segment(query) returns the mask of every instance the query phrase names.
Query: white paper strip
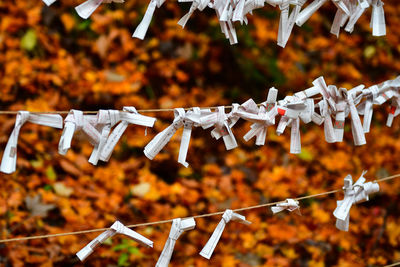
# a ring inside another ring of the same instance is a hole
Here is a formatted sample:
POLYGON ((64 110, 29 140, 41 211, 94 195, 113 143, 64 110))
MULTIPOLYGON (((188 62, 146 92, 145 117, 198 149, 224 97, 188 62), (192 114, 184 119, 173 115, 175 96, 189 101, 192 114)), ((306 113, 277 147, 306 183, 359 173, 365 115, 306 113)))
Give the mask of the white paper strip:
POLYGON ((55 1, 56 3, 56 0, 43 0, 44 3, 48 6, 52 5, 55 1))
POLYGON ((272 210, 273 214, 280 212, 284 210, 287 210, 291 212, 294 211, 299 215, 301 215, 299 204, 300 203, 296 200, 292 199, 286 199, 286 201, 281 203, 276 204, 276 206, 271 207, 271 212, 272 210))
POLYGON ((84 19, 88 19, 93 12, 102 4, 103 0, 87 0, 75 8, 75 9, 79 16, 83 18, 84 19))
POLYGON ((114 121, 120 122, 114 129, 108 138, 101 152, 100 160, 104 161, 108 161, 116 145, 120 139, 127 128, 129 124, 133 124, 148 127, 153 127, 156 120, 156 118, 146 116, 139 114, 135 108, 126 106, 127 107, 123 107, 123 112, 118 111, 118 113, 113 112, 114 121))
POLYGON ((282 47, 284 48, 286 45, 290 36, 295 23, 299 15, 300 11, 302 7, 306 1, 304 0, 282 0, 282 4, 278 5, 281 11, 279 27, 278 34, 278 39, 277 44, 282 47), (289 10, 290 4, 296 5, 295 6, 289 16, 289 10))
POLYGON ((21 127, 27 122, 55 128, 62 128, 63 120, 61 116, 57 114, 31 114, 27 111, 19 111, 16 117, 16 120, 14 128, 10 136, 3 154, 0 171, 8 174, 13 173, 16 169, 17 153, 17 149, 18 139, 21 127))
POLYGON ((372 0, 372 10, 371 23, 371 27, 373 30, 373 36, 382 36, 386 35, 386 27, 383 3, 381 0, 372 0))
POLYGON ((337 219, 336 223, 336 227, 340 230, 344 231, 348 231, 349 225, 350 209, 352 205, 360 202, 369 200, 369 194, 379 192, 379 184, 374 182, 365 183, 366 178, 362 177, 366 174, 365 170, 360 177, 354 185, 351 175, 347 175, 344 180, 344 186, 343 188, 345 192, 344 199, 340 201, 337 201, 337 207, 333 213, 337 219))
POLYGON ((116 221, 110 228, 98 236, 94 239, 77 253, 76 254, 78 258, 83 262, 89 255, 93 253, 93 250, 107 239, 117 234, 121 234, 127 236, 133 240, 149 247, 153 247, 153 242, 145 237, 125 226, 120 222, 116 221))
POLYGON ((101 135, 97 129, 92 125, 96 123, 96 116, 87 115, 83 115, 83 112, 78 110, 71 110, 65 119, 64 130, 60 139, 59 144, 58 150, 60 154, 65 155, 71 146, 71 142, 74 134, 76 131, 80 131, 84 132, 90 143, 95 146, 100 142, 101 135))
POLYGON ((329 0, 315 0, 310 4, 307 7, 301 11, 297 18, 296 23, 298 26, 302 26, 320 7, 329 0))
POLYGON ((364 132, 359 115, 357 110, 355 100, 356 102, 357 95, 362 95, 362 89, 364 88, 363 84, 348 91, 342 90, 342 94, 346 99, 347 104, 350 111, 351 122, 351 126, 353 137, 354 143, 357 147, 358 146, 366 144, 366 141, 364 132))
POLYGON ((183 126, 183 122, 185 117, 185 110, 182 108, 178 108, 174 110, 174 113, 175 117, 172 124, 161 132, 156 135, 146 146, 144 150, 144 154, 150 159, 152 160, 163 148, 170 140, 177 130, 183 126))
POLYGON ((200 123, 203 128, 207 128, 214 124, 215 128, 212 130, 211 135, 217 140, 222 137, 226 148, 228 150, 232 149, 237 147, 236 139, 235 138, 228 122, 228 118, 224 110, 225 110, 224 106, 217 107, 217 111, 212 114, 205 116, 200 119, 200 123))
POLYGON ((101 152, 102 152, 111 131, 111 127, 113 127, 117 122, 115 119, 120 111, 112 110, 99 110, 95 127, 101 134, 99 143, 95 145, 90 157, 88 161, 93 165, 97 165, 99 158, 100 160, 101 152))
POLYGON ((170 231, 169 236, 165 244, 162 252, 156 264, 156 267, 168 267, 169 263, 171 259, 175 244, 177 240, 183 232, 194 229, 196 225, 195 221, 193 218, 183 219, 178 218, 173 220, 170 231))
POLYGON ((248 221, 247 221, 245 217, 237 213, 236 213, 229 209, 227 209, 224 213, 221 220, 215 229, 212 235, 200 253, 200 255, 208 259, 210 259, 216 246, 218 243, 227 223, 231 221, 239 221, 237 222, 244 224, 249 225, 252 223, 248 221))
POLYGON ((149 26, 152 19, 152 17, 156 8, 156 7, 160 7, 163 4, 157 4, 160 2, 157 0, 151 0, 143 18, 139 25, 137 27, 132 37, 134 37, 143 40, 145 36, 149 26))

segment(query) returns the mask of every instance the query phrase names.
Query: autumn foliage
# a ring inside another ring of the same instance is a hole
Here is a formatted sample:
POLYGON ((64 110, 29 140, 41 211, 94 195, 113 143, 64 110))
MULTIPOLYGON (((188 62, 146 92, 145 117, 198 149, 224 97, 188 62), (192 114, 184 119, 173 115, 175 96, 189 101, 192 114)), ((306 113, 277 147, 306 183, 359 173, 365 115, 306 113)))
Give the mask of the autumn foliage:
MULTIPOLYGON (((144 42, 130 37, 143 16, 148 2, 128 0, 123 4, 102 5, 89 20, 81 20, 72 8, 83 1, 60 0, 48 8, 39 0, 29 1, 0 1, 0 110, 93 110, 134 106, 139 109, 148 108, 201 107, 243 102, 251 97, 257 102, 265 101, 268 87, 277 86, 281 97, 309 87, 314 79, 323 75, 328 83, 348 88, 361 84, 369 86, 400 75, 400 5, 394 0, 385 1, 387 37, 372 37, 369 25, 370 11, 361 17, 352 34, 342 32, 339 39, 329 33, 336 8, 329 2, 301 28, 295 26, 286 48, 282 49, 276 45, 280 9, 267 6, 249 18, 249 25, 237 26, 239 44, 231 47, 220 31, 213 11, 195 12, 184 30, 176 23, 187 11, 191 4, 168 1, 157 10, 144 42)), ((197 128, 193 133, 188 155, 189 169, 177 163, 180 131, 152 162, 143 155, 143 148, 155 134, 169 125, 173 117, 171 112, 153 113, 159 119, 146 137, 144 127, 129 126, 108 163, 93 166, 87 161, 93 147, 79 135, 74 137, 71 149, 66 156, 59 155, 56 148, 62 131, 26 123, 19 137, 17 171, 10 175, 0 174, 0 239, 109 227, 117 219, 126 224, 148 222, 238 208, 342 188, 344 176, 351 173, 355 179, 366 169, 368 181, 400 172, 400 120, 396 118, 391 129, 385 126, 388 104, 375 109, 371 132, 367 136, 367 146, 355 147, 352 142, 351 130, 347 125, 344 143, 330 144, 324 142, 323 128, 310 124, 301 126, 302 152, 298 155, 289 154, 290 135, 288 131, 280 137, 270 128, 265 147, 256 147, 253 140, 246 142, 241 138, 249 130, 249 124, 242 122, 233 128, 240 147, 226 152, 223 142, 212 139, 208 131, 197 128)), ((273 216, 267 208, 242 212, 252 224, 247 227, 233 222, 228 225, 210 261, 198 255, 221 217, 198 219, 196 229, 183 234, 176 244, 171 264, 175 266, 381 266, 400 259, 400 180, 380 183, 381 191, 368 202, 353 206, 349 233, 337 231, 332 213, 341 194, 300 201, 303 216, 284 212, 273 216)), ((154 249, 146 248, 117 235, 101 246, 82 264, 75 255, 97 233, 0 244, 0 266, 154 266, 168 236, 170 223, 134 229, 155 242, 154 249)), ((14 125, 15 117, 0 115, 0 146, 3 150, 14 125)))

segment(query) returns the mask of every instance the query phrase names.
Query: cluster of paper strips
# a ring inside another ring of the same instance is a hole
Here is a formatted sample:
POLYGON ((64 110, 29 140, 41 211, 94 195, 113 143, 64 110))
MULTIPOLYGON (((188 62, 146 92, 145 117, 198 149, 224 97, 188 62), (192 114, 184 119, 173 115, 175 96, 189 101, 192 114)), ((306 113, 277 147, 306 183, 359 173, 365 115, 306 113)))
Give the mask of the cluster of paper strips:
MULTIPOLYGON (((264 145, 266 140, 267 128, 273 125, 279 120, 276 131, 278 135, 284 134, 286 127, 290 127, 290 153, 296 154, 301 152, 300 122, 307 123, 313 122, 318 125, 324 125, 325 138, 328 143, 343 142, 345 120, 349 117, 354 143, 358 146, 366 144, 365 133, 369 133, 373 112, 373 105, 381 105, 391 99, 391 108, 388 115, 387 126, 391 126, 394 118, 400 114, 400 75, 396 78, 365 89, 363 84, 349 90, 326 84, 324 78, 320 77, 313 81, 313 87, 286 97, 282 100, 277 101, 278 90, 274 88, 269 89, 267 100, 258 106, 251 98, 241 105, 234 103, 230 112, 226 114, 224 106, 216 107, 215 112, 208 109, 201 109, 197 107, 189 109, 178 108, 174 110, 175 117, 171 125, 155 136, 144 148, 144 153, 151 161, 166 145, 179 128, 183 128, 179 153, 178 162, 188 168, 186 157, 188 152, 192 129, 197 126, 206 129, 212 128, 211 135, 217 140, 222 139, 227 150, 234 149, 238 145, 232 129, 240 118, 252 123, 250 129, 243 137, 246 142, 255 137, 255 144, 259 146, 264 145), (313 97, 321 95, 316 104, 313 97), (364 115, 363 122, 359 116, 364 115)), ((64 129, 59 144, 59 153, 65 155, 71 146, 72 139, 75 132, 81 132, 94 147, 89 162, 96 166, 98 159, 107 162, 119 140, 127 128, 129 124, 133 124, 152 128, 157 119, 139 114, 134 107, 124 107, 122 111, 114 110, 99 110, 97 115, 86 115, 80 110, 71 110, 64 121, 64 129)), ((38 124, 62 129, 62 116, 55 114, 32 114, 26 111, 20 111, 17 116, 15 126, 6 147, 1 164, 0 171, 7 173, 15 172, 16 164, 18 135, 23 124, 27 121, 38 124)))
MULTIPOLYGON (((352 32, 356 23, 361 16, 367 9, 372 8, 371 23, 372 32, 373 36, 381 36, 386 35, 386 28, 383 4, 382 0, 314 0, 303 8, 307 1, 303 0, 229 0, 178 0, 178 2, 192 2, 189 11, 179 20, 178 24, 184 27, 192 14, 197 10, 202 11, 207 7, 214 9, 218 18, 222 32, 232 45, 238 42, 234 23, 237 22, 248 24, 248 20, 247 16, 253 14, 253 10, 263 8, 266 3, 274 7, 278 6, 281 12, 280 16, 279 27, 277 42, 279 46, 285 47, 287 43, 295 24, 301 26, 323 5, 328 2, 332 2, 337 9, 331 28, 331 33, 339 36, 340 30, 343 26, 346 32, 352 32)), ((141 22, 136 29, 133 36, 140 39, 144 39, 156 8, 160 8, 166 0, 151 0, 141 22)), ((125 0, 88 0, 76 7, 76 11, 82 18, 86 19, 103 3, 110 3, 112 2, 123 3, 125 0)), ((42 0, 49 6, 57 0, 42 0)))
MULTIPOLYGON (((366 182, 365 176, 365 170, 354 185, 351 175, 344 177, 344 199, 337 202, 337 207, 333 213, 337 219, 336 226, 339 230, 348 231, 349 227, 350 209, 352 205, 360 202, 369 200, 369 195, 373 193, 379 192, 379 185, 375 182, 366 182)), ((110 228, 98 236, 76 254, 81 261, 85 260, 93 251, 95 247, 102 243, 107 239, 117 234, 123 234, 140 243, 149 247, 153 247, 153 242, 125 226, 117 220, 110 228)), ((161 254, 156 264, 156 267, 168 267, 174 250, 175 245, 179 237, 186 231, 194 229, 196 225, 195 219, 191 217, 182 219, 181 218, 173 219, 169 235, 161 254)), ((227 223, 234 221, 247 225, 252 223, 247 221, 245 216, 239 214, 228 208, 223 214, 221 219, 211 236, 199 254, 205 258, 210 259, 222 235, 227 223)), ((299 201, 295 199, 287 199, 270 208, 273 214, 286 210, 291 212, 295 211, 299 215, 301 215, 300 210, 299 201)))

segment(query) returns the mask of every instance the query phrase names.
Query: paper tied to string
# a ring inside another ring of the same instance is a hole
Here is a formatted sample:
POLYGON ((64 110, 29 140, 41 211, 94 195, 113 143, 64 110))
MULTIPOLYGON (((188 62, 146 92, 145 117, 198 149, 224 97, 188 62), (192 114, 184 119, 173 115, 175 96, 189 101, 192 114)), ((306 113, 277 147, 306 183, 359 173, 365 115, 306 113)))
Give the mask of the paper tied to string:
POLYGON ((97 165, 99 158, 100 160, 100 155, 103 150, 108 138, 111 131, 111 128, 118 122, 114 119, 118 116, 115 115, 119 113, 119 111, 113 110, 100 110, 97 114, 97 119, 95 127, 98 131, 100 133, 100 137, 99 142, 95 145, 90 157, 88 161, 93 165, 97 165))
POLYGON ((379 94, 380 88, 376 85, 370 87, 363 90, 363 94, 365 98, 365 101, 364 101, 359 105, 357 107, 359 114, 364 116, 363 119, 363 127, 364 133, 369 133, 372 119, 373 111, 373 105, 375 101, 379 94))
POLYGON ((193 109, 186 112, 183 121, 183 130, 180 144, 180 148, 178 158, 178 162, 182 164, 183 166, 188 167, 189 164, 186 161, 187 154, 190 142, 191 134, 193 127, 199 127, 200 125, 200 121, 201 117, 207 115, 211 114, 211 110, 207 109, 202 110, 198 107, 194 107, 193 109))
POLYGON ((151 0, 143 17, 142 20, 135 30, 132 36, 133 37, 143 40, 145 36, 152 19, 156 7, 160 8, 161 6, 165 1, 166 0, 151 0))
POLYGON ((301 11, 298 15, 296 20, 296 24, 299 26, 301 26, 318 10, 321 6, 327 2, 329 1, 327 0, 315 0, 311 3, 301 11))
POLYGON ((278 90, 273 87, 269 89, 267 101, 263 102, 259 108, 256 118, 252 120, 253 124, 250 127, 252 128, 243 137, 245 141, 248 141, 254 137, 256 137, 255 145, 261 146, 265 144, 266 137, 267 133, 267 128, 275 124, 275 118, 278 114, 275 107, 277 98, 278 90))
POLYGON ((325 82, 324 78, 321 76, 312 82, 315 88, 317 88, 322 96, 322 100, 318 104, 320 112, 320 115, 322 119, 322 123, 324 124, 324 129, 325 139, 328 143, 332 143, 336 142, 336 138, 334 129, 332 121, 332 113, 336 113, 336 105, 335 101, 333 97, 336 96, 336 92, 331 92, 335 87, 328 87, 325 82))
POLYGON ((281 117, 276 130, 277 134, 281 135, 284 131, 287 125, 291 127, 291 134, 290 153, 295 154, 301 153, 300 124, 300 118, 304 123, 308 123, 312 121, 312 117, 314 113, 314 103, 312 99, 308 100, 299 98, 298 96, 286 96, 283 100, 279 101, 276 108, 278 113, 281 117))
POLYGON ((384 11, 383 5, 384 5, 383 1, 379 0, 373 0, 371 1, 372 9, 372 14, 370 26, 372 28, 373 32, 373 36, 385 36, 386 34, 386 27, 384 11))
POLYGON ((365 183, 366 179, 362 176, 364 176, 366 172, 365 170, 354 185, 351 175, 347 175, 344 179, 344 199, 337 202, 337 207, 332 214, 337 218, 336 227, 340 230, 344 231, 348 231, 349 227, 350 210, 353 204, 354 204, 369 200, 369 195, 373 193, 379 192, 379 184, 375 182, 369 182, 365 183))
MULTIPOLYGON (((87 0, 75 8, 75 9, 79 16, 83 18, 84 19, 88 19, 95 10, 103 3, 111 3, 113 2, 118 3, 122 3, 125 1, 123 0, 87 0)), ((48 6, 52 5, 53 3, 57 1, 58 0, 43 0, 44 3, 48 6)))
POLYGON ((64 129, 61 137, 59 143, 58 150, 61 155, 66 155, 66 154, 71 146, 72 139, 75 132, 81 131, 93 146, 95 146, 99 144, 101 138, 101 134, 99 132, 95 127, 97 123, 97 115, 84 115, 82 111, 78 110, 71 110, 70 112, 64 120, 64 129))
POLYGON ((103 3, 110 3, 114 2, 118 3, 122 3, 125 1, 123 0, 87 0, 75 8, 79 16, 83 18, 84 19, 88 19, 95 10, 103 3))
POLYGON ((153 242, 145 237, 125 226, 120 222, 116 221, 109 229, 99 235, 77 253, 76 254, 78 258, 83 262, 89 255, 93 253, 93 250, 107 239, 117 234, 121 234, 126 236, 135 241, 141 244, 149 247, 153 247, 153 242))
POLYGON ((295 211, 297 213, 295 214, 301 215, 299 203, 297 200, 291 199, 286 199, 285 202, 279 203, 272 207, 271 208, 271 212, 272 210, 273 214, 280 212, 284 210, 287 210, 291 212, 295 211))
POLYGON ((177 240, 183 232, 191 230, 195 228, 196 224, 194 218, 190 218, 184 219, 179 218, 173 220, 170 231, 169 236, 165 244, 162 252, 156 264, 156 267, 168 267, 169 263, 171 259, 175 244, 177 240))
POLYGON ((231 221, 236 221, 243 224, 249 225, 252 223, 248 221, 244 218, 246 217, 237 213, 236 213, 229 209, 227 209, 224 213, 221 220, 215 229, 213 233, 208 241, 201 251, 200 255, 208 259, 210 259, 216 246, 218 243, 227 223, 231 221))
MULTIPOLYGON (((200 125, 205 129, 215 126, 215 127, 211 132, 212 137, 218 140, 222 137, 224 143, 227 150, 230 150, 238 146, 234 135, 231 129, 237 120, 234 120, 230 122, 228 117, 225 112, 225 108, 226 107, 222 106, 217 107, 217 111, 205 116, 200 117, 200 125)), ((233 117, 234 115, 232 112, 231 114, 233 117)), ((235 105, 240 106, 237 104, 233 104, 235 105)))
POLYGON ((187 167, 190 165, 186 162, 186 158, 189 146, 191 136, 192 128, 195 127, 199 127, 202 116, 208 115, 213 113, 209 109, 199 110, 201 109, 195 106, 192 110, 185 112, 184 108, 178 108, 174 110, 174 115, 175 117, 173 123, 168 127, 154 137, 146 147, 145 146, 144 152, 147 157, 152 160, 164 147, 171 139, 178 129, 183 127, 182 137, 181 138, 179 154, 178 158, 178 162, 187 167))
MULTIPOLYGON (((354 143, 357 146, 365 145, 366 143, 365 135, 363 127, 356 106, 360 102, 362 95, 362 90, 364 87, 364 85, 360 85, 348 91, 346 89, 342 88, 339 89, 339 94, 344 98, 346 105, 346 113, 349 112, 351 121, 351 127, 354 143)), ((341 129, 342 133, 340 134, 343 140, 343 133, 344 129, 341 129)))
POLYGON ((286 45, 293 29, 295 23, 300 13, 300 11, 306 0, 281 0, 279 7, 281 11, 279 26, 277 42, 278 45, 284 48, 286 45), (294 5, 293 11, 289 14, 290 5, 294 5))
POLYGON ((210 0, 178 0, 178 2, 192 2, 192 6, 191 4, 189 11, 178 21, 178 24, 184 28, 190 17, 194 12, 197 9, 201 11, 202 11, 207 7, 210 2, 210 0))
POLYGON ((106 120, 106 122, 111 124, 111 127, 117 123, 119 124, 116 126, 108 137, 101 151, 100 156, 101 161, 108 161, 116 145, 120 139, 130 123, 131 124, 147 127, 153 127, 156 120, 156 118, 146 116, 139 114, 135 108, 130 106, 125 106, 122 111, 117 111, 113 110, 109 111, 109 117, 110 121, 106 120))
POLYGON ((18 139, 21 128, 26 122, 30 122, 35 124, 57 128, 61 129, 63 125, 63 118, 58 114, 32 114, 27 111, 19 111, 16 117, 15 125, 7 143, 1 162, 0 171, 8 174, 12 173, 16 170, 17 154, 17 149, 18 139))

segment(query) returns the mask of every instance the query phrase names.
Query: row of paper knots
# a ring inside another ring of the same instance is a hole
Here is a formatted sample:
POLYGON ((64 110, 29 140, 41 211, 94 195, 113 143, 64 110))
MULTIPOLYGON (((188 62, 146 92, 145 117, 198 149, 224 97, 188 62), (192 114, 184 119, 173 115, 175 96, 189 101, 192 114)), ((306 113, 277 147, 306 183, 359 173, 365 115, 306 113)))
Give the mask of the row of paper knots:
MULTIPOLYGON (((379 184, 375 182, 369 182, 365 183, 366 179, 363 177, 365 173, 364 171, 360 177, 354 184, 351 175, 346 176, 344 180, 344 190, 345 194, 343 200, 337 201, 337 207, 333 213, 336 218, 336 227, 343 231, 348 231, 349 227, 350 209, 352 205, 360 202, 369 200, 369 195, 379 191, 379 184)), ((117 220, 109 229, 98 236, 76 254, 81 261, 85 260, 93 251, 95 247, 116 234, 122 234, 146 246, 153 247, 153 242, 145 237, 130 229, 117 220)), ((167 267, 171 259, 175 244, 177 240, 183 232, 194 229, 196 225, 194 217, 181 219, 182 218, 173 219, 169 236, 165 244, 162 252, 157 262, 156 267, 167 267)), ((235 221, 248 225, 252 223, 247 221, 245 217, 228 209, 223 213, 222 218, 208 241, 199 254, 208 259, 210 259, 223 232, 227 223, 231 221, 235 221)), ((274 214, 284 210, 295 211, 301 216, 299 202, 293 199, 288 199, 270 208, 274 214)))
MULTIPOLYGON (((267 128, 275 124, 276 117, 281 116, 276 131, 278 135, 282 134, 287 126, 291 127, 290 153, 296 154, 301 152, 300 128, 300 120, 306 123, 313 122, 318 125, 324 125, 325 140, 330 143, 343 141, 345 118, 350 115, 351 126, 354 142, 357 146, 366 144, 365 133, 369 133, 374 104, 381 105, 392 98, 392 106, 388 115, 387 126, 391 126, 394 117, 400 114, 400 75, 396 79, 386 81, 378 85, 374 85, 365 89, 362 84, 350 90, 331 85, 327 86, 322 76, 313 81, 313 87, 296 93, 292 96, 286 96, 283 100, 277 101, 278 90, 274 88, 269 89, 267 100, 258 106, 251 98, 241 105, 233 104, 230 112, 226 115, 224 106, 217 107, 215 112, 208 109, 192 108, 186 111, 183 107, 174 109, 175 117, 172 124, 154 137, 144 148, 144 153, 149 159, 153 159, 171 139, 178 129, 183 128, 179 151, 178 162, 187 167, 186 157, 193 127, 200 127, 207 129, 214 126, 211 135, 216 139, 222 138, 227 150, 238 147, 232 128, 240 118, 253 123, 251 128, 244 137, 245 142, 255 137, 255 144, 260 146, 265 144, 267 128), (322 99, 315 105, 313 96, 321 93, 322 99), (359 114, 365 115, 362 123, 359 114), (319 114, 314 108, 319 108, 319 114)), ((139 114, 134 107, 124 107, 123 111, 113 110, 99 110, 97 115, 85 115, 83 111, 71 110, 64 121, 64 130, 60 139, 58 150, 60 154, 65 155, 70 147, 74 133, 78 131, 82 132, 94 147, 89 162, 96 165, 99 160, 108 161, 117 143, 130 123, 152 128, 157 119, 139 114)), ((27 122, 58 128, 63 128, 63 118, 58 114, 36 114, 25 111, 19 111, 16 117, 16 122, 5 149, 0 167, 0 171, 11 174, 16 168, 18 138, 21 127, 27 122)))
MULTIPOLYGON (((381 36, 386 35, 386 28, 383 4, 382 0, 315 0, 302 10, 306 0, 216 0, 177 0, 180 2, 192 2, 189 12, 180 19, 178 24, 184 27, 190 17, 196 9, 202 11, 207 7, 215 9, 222 31, 231 44, 237 43, 237 35, 234 26, 234 22, 248 23, 247 15, 252 14, 253 10, 264 7, 265 2, 273 6, 278 5, 281 11, 277 44, 284 48, 295 24, 301 26, 324 4, 331 1, 338 8, 331 29, 331 33, 338 36, 341 28, 344 27, 347 32, 352 32, 356 23, 363 13, 370 7, 372 7, 371 27, 373 31, 373 36, 381 36), (289 15, 290 5, 294 6, 289 15)), ((141 22, 134 32, 133 36, 142 40, 145 36, 156 8, 161 6, 166 0, 151 0, 144 16, 141 22)), ((117 2, 121 4, 125 0, 88 0, 76 7, 76 11, 82 18, 86 19, 103 3, 117 2)), ((49 6, 57 0, 42 0, 49 6)))

